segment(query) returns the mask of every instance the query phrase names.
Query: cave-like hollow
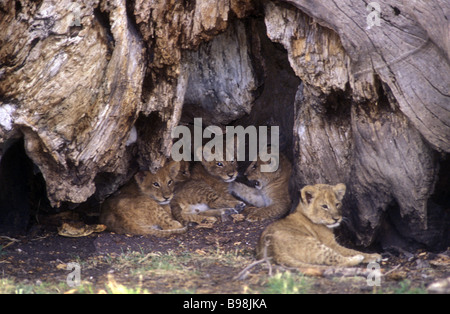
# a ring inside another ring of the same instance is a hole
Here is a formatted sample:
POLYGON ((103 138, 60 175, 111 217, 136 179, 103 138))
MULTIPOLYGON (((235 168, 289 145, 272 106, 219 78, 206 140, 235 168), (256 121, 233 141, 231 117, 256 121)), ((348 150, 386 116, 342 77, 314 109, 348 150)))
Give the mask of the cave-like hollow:
MULTIPOLYGON (((332 91, 325 98, 306 89, 304 82, 296 75, 284 46, 268 38, 263 12, 252 16, 231 22, 226 31, 208 42, 201 44, 198 49, 182 51, 182 68, 189 72, 184 94, 184 101, 180 124, 192 126, 193 118, 202 118, 204 127, 215 125, 222 127, 229 125, 280 126, 281 151, 296 165, 290 188, 294 199, 293 210, 301 187, 312 182, 333 184, 340 183, 323 175, 309 173, 300 167, 315 164, 299 162, 304 147, 309 144, 302 141, 296 128, 318 122, 320 128, 333 132, 331 126, 347 128, 350 134, 341 141, 349 141, 348 147, 354 149, 351 115, 357 115, 357 110, 371 104, 357 104, 352 98, 352 91, 348 86, 343 90, 332 91)), ((94 217, 102 201, 135 173, 140 168, 149 163, 149 153, 146 149, 148 142, 156 143, 164 124, 156 112, 149 115, 140 114, 135 124, 138 139, 126 148, 130 160, 128 173, 120 176, 110 173, 99 173, 95 180, 97 192, 84 204, 63 204, 61 208, 52 208, 45 196, 45 182, 39 170, 27 156, 21 139, 4 145, 0 166, 0 232, 25 233, 41 222, 38 217, 66 210, 92 212, 94 217)), ((381 209, 380 221, 369 244, 387 249, 394 247, 414 248, 423 247, 435 250, 446 248, 450 243, 450 196, 448 188, 450 184, 450 158, 448 154, 433 152, 435 160, 439 167, 433 192, 428 199, 428 226, 418 232, 400 212, 400 206, 394 197, 381 209)), ((366 231, 365 227, 358 226, 358 203, 355 195, 348 195, 345 212, 350 216, 349 223, 338 230, 342 242, 352 245, 358 242, 358 234, 366 231)), ((352 173, 339 177, 341 171, 350 170, 354 172, 355 152, 344 152, 340 156, 345 159, 346 169, 333 169, 338 175, 337 180, 347 177, 347 184, 354 187, 358 182, 352 179, 352 173)), ((397 110, 395 103, 389 103, 391 95, 380 82, 380 90, 390 109, 397 110)), ((317 167, 321 167, 324 157, 316 150, 317 167)), ((328 166, 338 168, 339 162, 328 166)), ((350 193, 354 192, 357 188, 350 188, 350 193)))

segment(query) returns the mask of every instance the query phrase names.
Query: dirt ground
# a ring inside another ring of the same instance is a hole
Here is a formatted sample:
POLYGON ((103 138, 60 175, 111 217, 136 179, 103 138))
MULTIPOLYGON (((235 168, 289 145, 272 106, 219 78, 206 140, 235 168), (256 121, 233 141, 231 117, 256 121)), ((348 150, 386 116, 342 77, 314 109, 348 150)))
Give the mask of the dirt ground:
POLYGON ((439 253, 420 251, 411 253, 405 252, 396 254, 382 253, 386 260, 381 263, 380 286, 369 286, 367 279, 372 274, 364 265, 348 273, 340 271, 319 276, 307 276, 297 270, 273 266, 269 277, 269 267, 264 263, 254 266, 240 281, 234 278, 243 268, 255 261, 254 252, 256 244, 262 231, 270 222, 254 223, 230 220, 216 225, 212 228, 190 228, 187 233, 166 238, 120 235, 108 232, 95 233, 85 237, 73 238, 59 236, 55 227, 39 226, 30 235, 12 238, 0 235, 0 293, 199 293, 427 293, 430 283, 450 277, 450 250, 439 253), (68 285, 67 280, 73 269, 69 267, 72 262, 80 264, 80 283, 74 286, 68 285))

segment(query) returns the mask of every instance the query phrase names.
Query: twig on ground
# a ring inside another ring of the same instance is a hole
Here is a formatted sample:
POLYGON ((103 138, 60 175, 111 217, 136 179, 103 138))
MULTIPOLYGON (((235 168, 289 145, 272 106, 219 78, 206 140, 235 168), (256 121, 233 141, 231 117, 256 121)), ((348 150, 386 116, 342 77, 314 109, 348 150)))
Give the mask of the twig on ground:
POLYGON ((0 236, 0 238, 8 240, 14 242, 20 242, 20 240, 6 236, 0 236))
MULTIPOLYGON (((259 260, 258 260, 250 264, 246 267, 234 277, 233 276, 233 280, 245 280, 247 277, 250 269, 264 262, 268 262, 267 260, 263 259, 259 260)), ((269 264, 270 266, 270 261, 269 264)))
POLYGON ((1 239, 4 239, 9 241, 8 243, 2 246, 2 249, 4 249, 11 245, 15 243, 20 242, 20 240, 6 236, 0 236, 1 239))
POLYGON ((399 264, 390 270, 383 274, 382 275, 382 276, 386 276, 391 273, 398 269, 401 265, 402 264, 399 264))
POLYGON ((269 240, 266 239, 264 247, 263 256, 263 258, 252 263, 246 267, 234 277, 233 276, 233 280, 245 280, 248 275, 249 270, 258 265, 265 262, 267 264, 269 271, 269 276, 272 276, 272 266, 270 260, 273 258, 269 257, 268 258, 267 249, 269 244, 269 240))

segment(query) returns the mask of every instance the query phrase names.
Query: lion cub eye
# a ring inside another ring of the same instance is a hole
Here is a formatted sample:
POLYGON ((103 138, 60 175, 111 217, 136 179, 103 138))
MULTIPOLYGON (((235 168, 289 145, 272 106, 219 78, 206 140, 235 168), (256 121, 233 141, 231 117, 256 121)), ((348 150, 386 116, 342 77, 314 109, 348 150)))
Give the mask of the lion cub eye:
POLYGON ((169 180, 167 184, 168 184, 169 187, 173 182, 173 180, 169 180))
POLYGON ((154 181, 153 186, 157 187, 161 187, 160 186, 158 182, 155 182, 154 181))
POLYGON ((252 167, 252 169, 256 169, 257 167, 257 165, 255 163, 252 167))
POLYGON ((223 163, 221 162, 217 162, 217 166, 219 167, 223 167, 223 163))
POLYGON ((322 205, 322 207, 323 209, 328 210, 328 206, 326 205, 322 205))
POLYGON ((335 204, 337 208, 341 206, 341 203, 337 203, 335 204))

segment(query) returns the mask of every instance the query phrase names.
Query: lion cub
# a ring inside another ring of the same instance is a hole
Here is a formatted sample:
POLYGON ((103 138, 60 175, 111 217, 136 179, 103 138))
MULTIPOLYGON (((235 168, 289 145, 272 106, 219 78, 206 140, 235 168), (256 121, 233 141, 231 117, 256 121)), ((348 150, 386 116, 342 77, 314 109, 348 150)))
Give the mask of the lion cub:
POLYGON ((261 161, 260 157, 255 161, 253 161, 247 169, 244 174, 249 180, 255 183, 254 188, 238 182, 233 182, 229 190, 235 195, 255 207, 247 207, 243 214, 247 213, 247 220, 253 221, 280 217, 284 215, 290 210, 291 202, 289 191, 289 180, 291 175, 292 169, 291 165, 287 158, 283 155, 279 153, 279 162, 278 169, 273 172, 261 172, 261 166, 270 162, 261 161))
MULTIPOLYGON (((194 166, 191 173, 191 179, 180 186, 176 191, 175 196, 171 204, 173 214, 176 219, 185 223, 190 222, 195 222, 201 224, 211 224, 217 221, 217 218, 230 211, 239 210, 245 207, 245 203, 238 200, 229 193, 229 183, 234 181, 238 174, 236 160, 228 161, 207 161, 209 156, 207 151, 203 151, 203 157, 200 163, 194 166)), ((196 152, 200 155, 200 150, 196 152)))
POLYGON ((190 179, 191 175, 190 170, 190 162, 182 160, 181 160, 178 174, 175 179, 175 183, 178 184, 179 184, 186 181, 190 179))
POLYGON ((334 186, 323 184, 319 184, 304 187, 301 191, 301 200, 295 212, 284 218, 268 226, 262 234, 257 249, 258 258, 272 257, 276 263, 295 267, 305 267, 316 265, 354 266, 362 262, 370 262, 381 258, 380 254, 366 254, 343 247, 336 242, 332 229, 338 227, 342 220, 341 209, 341 203, 347 187, 342 183, 334 186))
POLYGON ((172 217, 169 203, 172 199, 174 194, 175 180, 179 173, 180 163, 171 160, 154 174, 148 171, 142 171, 137 173, 131 181, 112 196, 106 200, 102 207, 100 218, 100 222, 106 225, 108 229, 117 233, 125 234, 167 236, 185 232, 186 228, 172 217))

